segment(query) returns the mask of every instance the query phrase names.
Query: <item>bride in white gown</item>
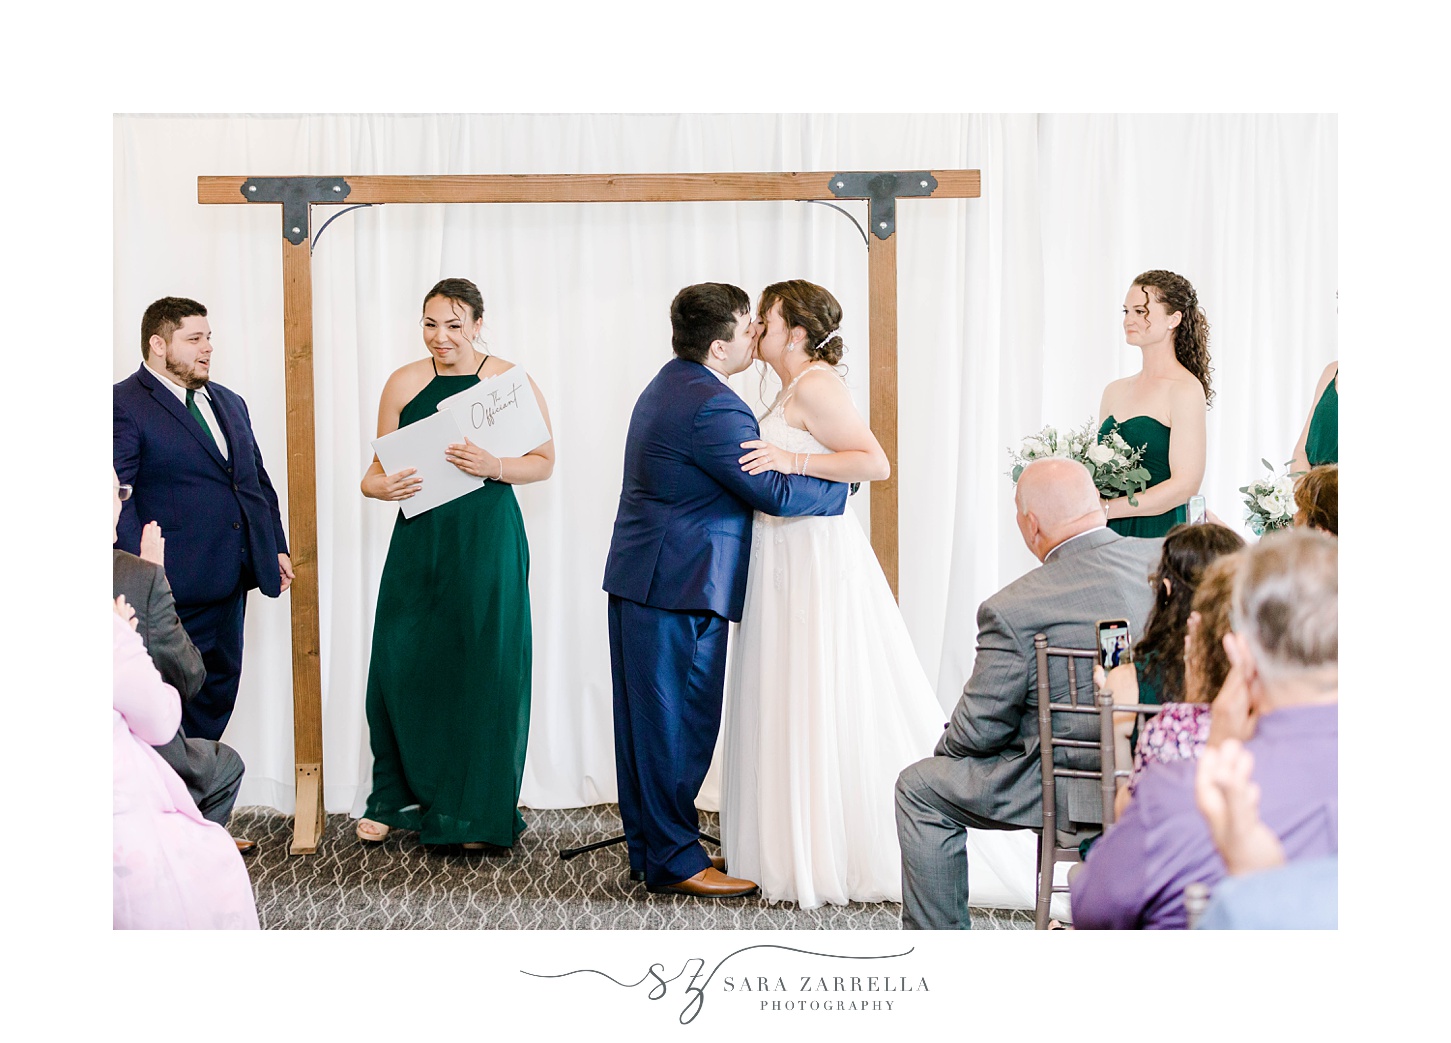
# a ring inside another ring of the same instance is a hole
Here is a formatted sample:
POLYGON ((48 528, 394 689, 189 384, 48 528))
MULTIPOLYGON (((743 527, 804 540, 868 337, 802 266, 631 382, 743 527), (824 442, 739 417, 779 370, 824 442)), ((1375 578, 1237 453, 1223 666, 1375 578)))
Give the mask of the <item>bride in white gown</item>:
MULTIPOLYGON (((850 509, 842 517, 778 518, 755 513, 744 613, 734 637, 725 701, 720 806, 722 843, 731 874, 757 881, 768 901, 795 901, 801 906, 901 900, 901 871, 892 788, 901 769, 930 754, 946 719, 912 646, 903 619, 860 524, 850 509)), ((767 287, 760 299, 758 355, 779 374, 784 389, 760 424, 761 441, 748 443, 742 467, 752 473, 770 469, 842 481, 883 480, 890 470, 885 455, 835 370, 845 347, 837 334, 842 309, 829 291, 795 279, 767 287)))

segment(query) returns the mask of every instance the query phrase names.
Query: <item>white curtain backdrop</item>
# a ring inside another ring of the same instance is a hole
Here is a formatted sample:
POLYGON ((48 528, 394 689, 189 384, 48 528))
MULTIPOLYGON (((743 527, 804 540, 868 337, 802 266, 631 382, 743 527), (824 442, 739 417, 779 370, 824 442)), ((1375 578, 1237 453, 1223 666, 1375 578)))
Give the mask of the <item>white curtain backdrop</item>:
MULTIPOLYGON (((139 366, 139 316, 150 300, 173 293, 206 303, 215 338, 214 379, 246 397, 265 460, 287 510, 279 208, 198 205, 196 176, 981 169, 983 198, 898 203, 901 605, 911 636, 946 711, 973 665, 976 605, 1035 564, 1016 533, 1005 448, 1044 424, 1075 425, 1095 415, 1103 384, 1138 369, 1138 352, 1122 343, 1119 308, 1130 279, 1145 268, 1173 268, 1193 281, 1210 322, 1216 399, 1210 414, 1205 492, 1211 511, 1239 526, 1239 486, 1290 455, 1319 372, 1336 352, 1336 124, 1333 116, 1074 116, 928 115, 588 115, 118 116, 115 122, 115 380, 139 366)), ((553 418, 559 460, 551 481, 517 489, 531 544, 535 655, 532 720, 522 802, 536 808, 577 806, 616 799, 602 569, 619 491, 624 435, 635 396, 670 355, 668 304, 680 286, 707 280, 735 282, 752 294, 776 280, 802 276, 830 288, 843 305, 849 383, 867 411, 866 248, 842 215, 807 203, 385 205, 344 214, 316 240, 313 254, 318 518, 326 809, 359 812, 367 795, 371 765, 363 706, 375 597, 395 510, 359 494, 383 382, 395 368, 423 354, 417 321, 424 292, 441 276, 468 276, 483 290, 488 349, 527 368, 545 393, 553 418)), ((248 764, 239 803, 293 810, 289 597, 250 599, 239 706, 225 737, 248 764)), ((761 412, 776 390, 751 370, 732 383, 761 412)), ((1032 850, 1018 841, 999 875, 1031 881, 1032 850)), ((868 489, 851 504, 867 525, 868 489)), ((334 208, 315 209, 314 234, 334 208)))

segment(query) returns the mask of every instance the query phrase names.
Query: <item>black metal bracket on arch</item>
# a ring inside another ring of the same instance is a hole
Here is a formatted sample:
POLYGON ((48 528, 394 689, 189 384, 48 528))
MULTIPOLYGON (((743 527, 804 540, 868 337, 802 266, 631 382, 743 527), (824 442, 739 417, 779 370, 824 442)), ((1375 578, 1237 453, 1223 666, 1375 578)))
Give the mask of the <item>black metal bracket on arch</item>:
POLYGON ((343 177, 321 177, 293 176, 289 177, 253 177, 244 181, 239 191, 248 202, 282 204, 283 237, 295 247, 308 239, 310 232, 310 206, 314 204, 334 204, 343 202, 351 192, 351 187, 343 177))
POLYGON ((895 172, 844 172, 833 175, 829 183, 831 191, 839 198, 866 198, 869 202, 869 221, 871 233, 881 240, 887 240, 895 232, 895 202, 898 197, 930 197, 938 186, 937 179, 928 171, 899 171, 895 172))

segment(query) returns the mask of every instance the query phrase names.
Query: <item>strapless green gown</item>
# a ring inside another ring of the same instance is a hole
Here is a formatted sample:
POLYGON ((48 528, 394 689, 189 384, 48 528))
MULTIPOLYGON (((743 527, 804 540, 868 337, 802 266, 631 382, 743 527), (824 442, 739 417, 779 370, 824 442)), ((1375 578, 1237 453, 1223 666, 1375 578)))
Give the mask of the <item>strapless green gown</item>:
MULTIPOLYGON (((511 847, 526 827, 518 806, 530 716, 532 641, 528 585, 529 551, 521 514, 512 486, 490 481, 477 490, 410 519, 398 514, 379 589, 365 703, 375 767, 366 816, 389 826, 417 830, 426 844, 481 842, 511 847)), ((438 402, 477 383, 477 376, 436 376, 401 412, 400 427, 434 414, 438 402)))
POLYGON ((1338 463, 1338 393, 1336 385, 1338 369, 1335 376, 1326 387, 1314 409, 1306 441, 1306 455, 1311 466, 1338 463))
MULTIPOLYGON (((1141 463, 1151 474, 1147 487, 1151 488, 1170 477, 1169 454, 1170 428, 1152 417, 1136 416, 1119 422, 1111 415, 1103 421, 1099 430, 1100 438, 1104 437, 1117 421, 1120 434, 1131 447, 1146 446, 1141 463)), ((1181 505, 1162 514, 1113 519, 1108 522, 1109 527, 1119 535, 1134 537, 1161 537, 1176 525, 1187 521, 1187 505, 1181 505)))

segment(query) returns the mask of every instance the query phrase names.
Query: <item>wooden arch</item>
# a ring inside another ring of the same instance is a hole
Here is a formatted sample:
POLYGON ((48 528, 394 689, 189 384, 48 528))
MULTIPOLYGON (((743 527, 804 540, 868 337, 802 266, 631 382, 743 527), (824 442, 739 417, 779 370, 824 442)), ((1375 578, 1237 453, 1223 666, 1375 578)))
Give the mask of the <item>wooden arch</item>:
POLYGON ((282 206, 282 257, 290 547, 295 574, 291 602, 296 800, 291 854, 312 854, 321 839, 324 824, 321 704, 319 598, 317 557, 311 246, 313 205, 410 203, 639 202, 869 200, 868 275, 869 321, 869 421, 891 464, 891 478, 873 485, 870 507, 870 540, 894 595, 898 592, 897 408, 897 278, 895 212, 897 200, 907 198, 974 198, 980 196, 979 170, 941 171, 551 175, 286 176, 282 177, 199 176, 199 204, 267 203, 282 206))

